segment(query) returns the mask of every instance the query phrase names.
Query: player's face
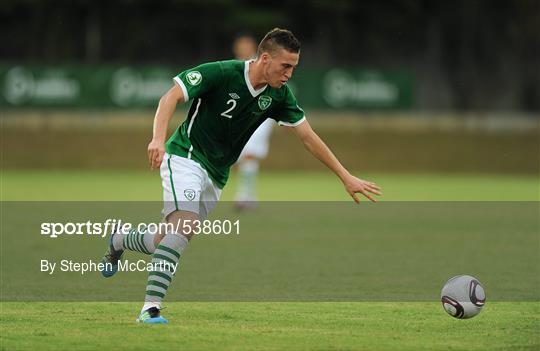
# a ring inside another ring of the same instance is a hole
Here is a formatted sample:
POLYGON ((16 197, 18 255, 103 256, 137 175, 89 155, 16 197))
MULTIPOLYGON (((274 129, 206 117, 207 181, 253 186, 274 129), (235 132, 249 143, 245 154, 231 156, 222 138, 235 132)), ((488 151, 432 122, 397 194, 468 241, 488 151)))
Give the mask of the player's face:
POLYGON ((257 44, 252 38, 246 37, 241 37, 236 40, 233 45, 233 51, 237 59, 242 60, 247 60, 252 58, 255 56, 257 49, 257 44))
POLYGON ((285 84, 292 76, 294 70, 297 66, 299 61, 299 53, 291 53, 284 49, 281 49, 273 56, 268 55, 268 57, 265 72, 265 79, 270 86, 274 88, 279 88, 285 84))

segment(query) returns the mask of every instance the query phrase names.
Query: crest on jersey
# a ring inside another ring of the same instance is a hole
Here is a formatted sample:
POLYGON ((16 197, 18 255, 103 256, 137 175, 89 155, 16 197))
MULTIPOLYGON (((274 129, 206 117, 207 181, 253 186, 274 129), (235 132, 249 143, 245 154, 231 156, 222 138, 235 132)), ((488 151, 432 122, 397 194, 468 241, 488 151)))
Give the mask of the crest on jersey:
POLYGON ((258 102, 258 106, 259 106, 261 110, 266 110, 270 105, 272 101, 272 99, 271 97, 266 95, 263 95, 259 97, 258 102))
POLYGON ((190 201, 194 200, 195 196, 196 195, 195 190, 191 189, 185 189, 184 192, 185 197, 190 201))
POLYGON ((186 78, 189 84, 193 86, 195 86, 201 83, 202 79, 202 76, 200 72, 198 71, 193 71, 186 74, 186 78))

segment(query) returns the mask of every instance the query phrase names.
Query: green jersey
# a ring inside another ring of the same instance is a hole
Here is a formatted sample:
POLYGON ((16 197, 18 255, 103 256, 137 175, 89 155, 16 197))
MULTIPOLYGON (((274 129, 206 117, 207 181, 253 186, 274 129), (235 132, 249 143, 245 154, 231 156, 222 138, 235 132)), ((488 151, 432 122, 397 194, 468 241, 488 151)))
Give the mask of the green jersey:
POLYGON ((230 60, 203 64, 183 72, 173 78, 182 90, 186 101, 193 100, 186 119, 169 139, 166 146, 168 153, 192 159, 200 164, 221 189, 226 184, 231 166, 235 163, 248 140, 258 127, 268 118, 276 120, 280 125, 297 126, 305 120, 303 109, 299 107, 293 94, 286 84, 276 90, 268 85, 256 91, 249 81, 249 61, 230 60))

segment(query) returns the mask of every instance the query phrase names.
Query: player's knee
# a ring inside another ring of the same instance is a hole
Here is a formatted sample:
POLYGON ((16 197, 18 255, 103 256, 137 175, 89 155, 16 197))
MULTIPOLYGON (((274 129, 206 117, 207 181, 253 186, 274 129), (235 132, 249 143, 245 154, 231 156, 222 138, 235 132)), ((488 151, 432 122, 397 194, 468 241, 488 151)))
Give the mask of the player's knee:
POLYGON ((176 233, 172 232, 167 234, 164 234, 156 235, 154 242, 155 247, 157 247, 163 238, 167 235, 181 235, 185 236, 188 240, 188 241, 192 239, 193 234, 192 230, 186 230, 176 233))
POLYGON ((154 235, 154 247, 157 247, 165 235, 164 233, 158 233, 154 235))
POLYGON ((241 161, 255 161, 259 159, 256 155, 252 154, 246 154, 242 156, 241 161))
POLYGON ((195 229, 193 224, 189 224, 191 225, 185 225, 179 233, 180 235, 184 235, 188 240, 192 240, 191 239, 194 234, 194 229, 195 229))
POLYGON ((194 234, 195 226, 194 220, 187 219, 180 219, 176 222, 169 222, 171 229, 166 231, 167 235, 173 234, 176 235, 181 235, 185 236, 188 240, 190 240, 194 234))
POLYGON ((196 213, 185 211, 176 211, 167 216, 167 223, 173 226, 168 231, 167 229, 167 233, 174 233, 185 236, 189 241, 192 237, 195 229, 198 222, 198 216, 196 213))

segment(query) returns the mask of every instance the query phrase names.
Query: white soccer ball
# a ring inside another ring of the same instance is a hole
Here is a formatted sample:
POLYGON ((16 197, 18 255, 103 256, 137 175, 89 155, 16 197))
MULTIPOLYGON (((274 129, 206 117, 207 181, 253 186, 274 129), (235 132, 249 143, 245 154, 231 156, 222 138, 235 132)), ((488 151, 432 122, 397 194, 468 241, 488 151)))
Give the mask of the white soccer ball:
POLYGON ((485 291, 478 279, 468 275, 459 275, 448 280, 441 292, 441 300, 443 307, 447 313, 453 317, 461 319, 466 319, 471 318, 480 313, 486 301, 485 291))

